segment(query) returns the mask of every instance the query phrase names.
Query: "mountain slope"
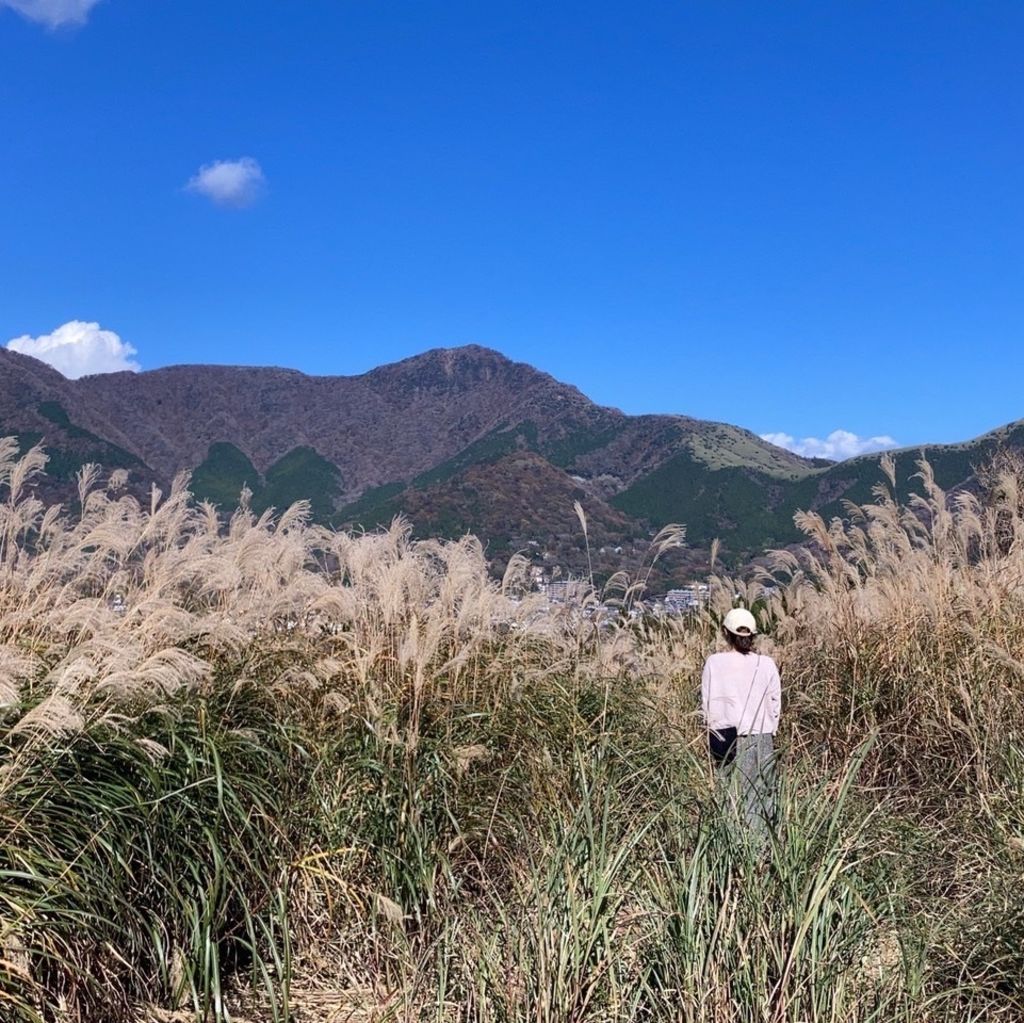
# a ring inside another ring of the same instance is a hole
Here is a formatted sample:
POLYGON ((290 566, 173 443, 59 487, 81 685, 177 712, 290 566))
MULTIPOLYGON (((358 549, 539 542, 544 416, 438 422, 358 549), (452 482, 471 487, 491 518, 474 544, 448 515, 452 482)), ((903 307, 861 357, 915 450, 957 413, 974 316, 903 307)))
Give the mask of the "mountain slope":
POLYGON ((594 405, 573 388, 484 348, 433 351, 356 377, 310 377, 292 370, 211 366, 177 366, 143 373, 98 375, 69 383, 81 403, 80 421, 90 429, 134 450, 145 462, 167 477, 183 466, 196 466, 206 458, 211 444, 230 442, 241 450, 261 473, 296 447, 309 446, 340 469, 344 484, 342 498, 356 498, 368 487, 414 477, 450 457, 499 426, 532 419, 553 439, 566 430, 600 428, 623 415, 594 405))
MULTIPOLYGON (((107 374, 71 381, 31 358, 0 349, 0 434, 17 434, 23 446, 42 440, 52 457, 48 496, 68 497, 75 469, 86 460, 129 469, 139 495, 153 482, 164 488, 179 471, 192 470, 196 496, 230 508, 245 486, 257 511, 307 499, 317 520, 367 529, 405 513, 420 535, 478 533, 499 561, 524 548, 568 571, 581 571, 586 562, 582 533, 572 505, 579 500, 588 513, 592 556, 601 572, 624 566, 615 560, 644 550, 653 531, 671 522, 685 523, 694 562, 716 536, 735 558, 799 539, 792 516, 799 507, 840 515, 843 500, 866 501, 882 476, 877 455, 834 464, 800 458, 737 427, 672 415, 630 416, 590 401, 574 387, 483 347, 434 350, 355 377, 313 377, 286 369, 213 366, 176 366, 148 372, 107 374)), ((968 443, 925 448, 942 487, 969 486, 975 467, 1001 445, 1024 446, 1024 424, 1017 423, 968 443)), ((901 489, 913 488, 917 449, 896 453, 901 489)))
MULTIPOLYGON (((922 492, 921 482, 917 478, 919 461, 922 457, 929 462, 937 484, 946 491, 953 491, 974 487, 976 469, 986 463, 1001 449, 1024 450, 1024 419, 1005 425, 971 440, 959 443, 905 448, 890 452, 896 464, 897 491, 903 499, 911 492, 922 492)), ((826 518, 843 514, 843 500, 864 503, 872 500, 872 488, 884 478, 880 466, 881 454, 859 456, 839 463, 795 486, 791 503, 820 511, 826 518)))
POLYGON ((100 435, 86 428, 69 410, 78 406, 73 383, 48 366, 30 357, 0 349, 0 436, 16 436, 24 450, 40 441, 45 442, 50 460, 47 469, 47 477, 42 484, 42 493, 49 499, 63 499, 71 493, 70 483, 81 466, 90 462, 99 463, 108 469, 125 468, 134 472, 136 489, 139 493, 156 475, 135 452, 112 441, 109 432, 100 435))

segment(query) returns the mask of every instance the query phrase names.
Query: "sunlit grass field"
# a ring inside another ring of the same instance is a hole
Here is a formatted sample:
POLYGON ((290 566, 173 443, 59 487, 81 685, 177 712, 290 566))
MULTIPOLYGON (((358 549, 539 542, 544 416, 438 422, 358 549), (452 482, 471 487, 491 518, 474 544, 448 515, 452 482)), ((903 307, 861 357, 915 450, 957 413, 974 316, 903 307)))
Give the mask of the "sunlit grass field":
MULTIPOLYGON (((806 548, 777 554, 762 580, 712 579, 712 608, 698 619, 638 618, 605 630, 571 607, 543 610, 515 559, 501 584, 490 581, 479 542, 414 541, 400 521, 387 532, 352 536, 311 525, 305 505, 257 516, 246 504, 227 519, 190 500, 187 479, 143 507, 123 493, 124 475, 83 467, 75 506, 47 509, 31 495, 45 456, 0 440, 0 1020, 96 1021, 177 1019, 752 1023, 1020 1020, 1024 1009, 1024 474, 1007 458, 983 473, 984 492, 946 499, 922 464, 926 496, 899 507, 881 479, 875 504, 851 508, 843 524, 801 515, 806 548), (716 643, 718 617, 738 600, 755 609, 783 675, 779 822, 767 843, 749 842, 717 802, 697 707, 700 664, 716 643)), ((629 605, 643 599, 635 580, 613 580, 609 592, 629 605)))

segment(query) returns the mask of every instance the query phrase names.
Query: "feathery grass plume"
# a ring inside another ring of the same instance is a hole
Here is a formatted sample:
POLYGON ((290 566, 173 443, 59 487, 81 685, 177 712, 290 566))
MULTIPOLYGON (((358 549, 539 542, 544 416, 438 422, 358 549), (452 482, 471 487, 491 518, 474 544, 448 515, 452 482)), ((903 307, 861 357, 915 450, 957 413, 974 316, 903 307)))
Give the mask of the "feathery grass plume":
POLYGON ((651 542, 648 561, 646 567, 636 581, 635 596, 640 597, 646 593, 652 571, 659 560, 668 552, 685 546, 685 525, 670 523, 660 529, 651 542))
POLYGON ((80 730, 85 720, 80 710, 74 706, 70 697, 60 692, 53 692, 45 697, 25 713, 20 718, 10 729, 8 734, 12 737, 32 733, 55 737, 60 737, 80 730))
POLYGON ((24 495, 24 490, 27 485, 44 471, 48 459, 41 445, 37 444, 20 457, 12 457, 9 445, 5 452, 0 452, 0 483, 6 483, 8 490, 8 506, 12 508, 19 504, 24 495))
POLYGON ((584 538, 588 569, 588 579, 592 589, 595 585, 591 550, 590 546, 588 526, 586 515, 582 506, 579 500, 575 500, 573 504, 573 508, 582 530, 584 538))
POLYGON ((40 662, 38 658, 19 650, 12 645, 0 646, 0 713, 20 704, 23 687, 39 674, 40 662))

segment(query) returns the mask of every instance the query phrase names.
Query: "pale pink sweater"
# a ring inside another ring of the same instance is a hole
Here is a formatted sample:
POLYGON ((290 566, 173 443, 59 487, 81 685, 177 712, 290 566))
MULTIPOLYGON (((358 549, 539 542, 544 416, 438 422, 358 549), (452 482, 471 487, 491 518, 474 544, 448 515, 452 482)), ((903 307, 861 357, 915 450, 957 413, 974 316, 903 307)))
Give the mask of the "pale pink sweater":
POLYGON ((755 653, 741 654, 737 650, 712 654, 706 661, 702 673, 702 706, 707 728, 714 730, 730 727, 736 727, 738 734, 775 733, 778 727, 781 705, 781 683, 778 669, 772 657, 755 653))

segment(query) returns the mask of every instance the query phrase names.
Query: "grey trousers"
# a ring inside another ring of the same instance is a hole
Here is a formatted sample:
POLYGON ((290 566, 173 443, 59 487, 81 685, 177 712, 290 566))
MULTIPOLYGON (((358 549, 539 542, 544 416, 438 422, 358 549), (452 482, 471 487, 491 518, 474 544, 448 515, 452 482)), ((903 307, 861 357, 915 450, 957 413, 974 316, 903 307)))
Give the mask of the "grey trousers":
POLYGON ((769 733, 738 735, 735 758, 731 763, 717 769, 716 788, 733 821, 742 821, 750 833, 758 839, 763 838, 775 817, 775 762, 773 736, 769 733))

